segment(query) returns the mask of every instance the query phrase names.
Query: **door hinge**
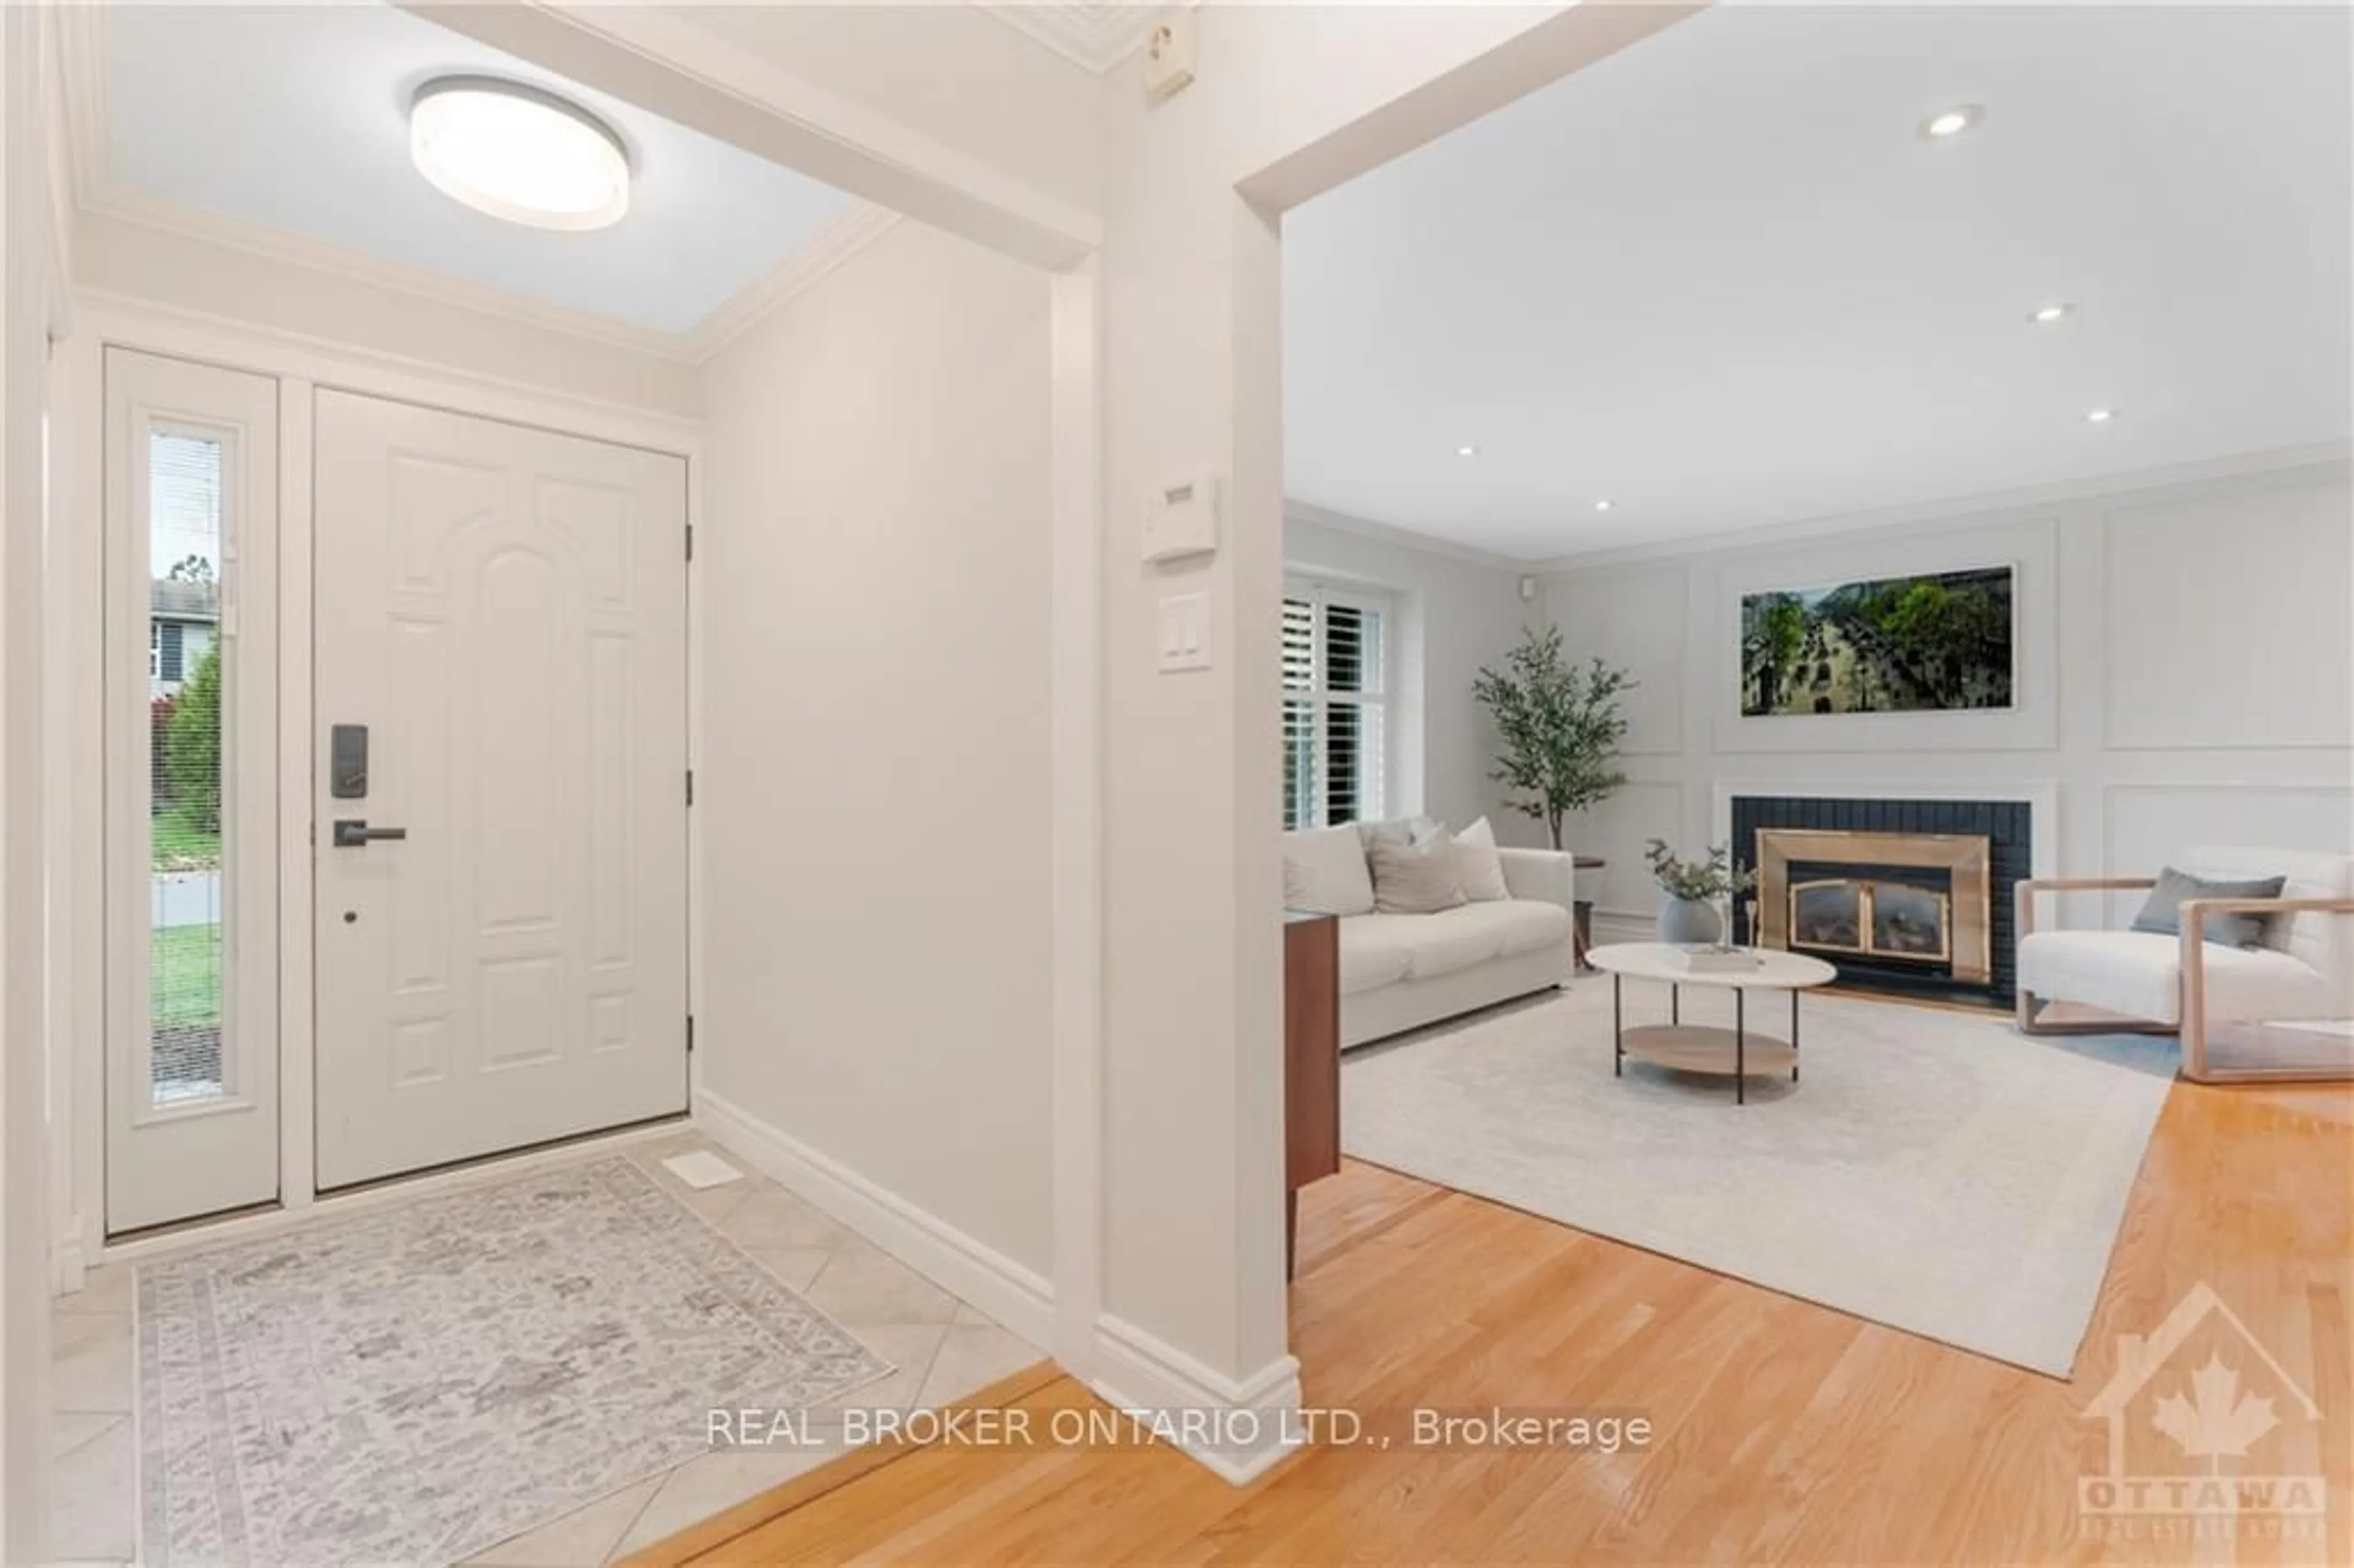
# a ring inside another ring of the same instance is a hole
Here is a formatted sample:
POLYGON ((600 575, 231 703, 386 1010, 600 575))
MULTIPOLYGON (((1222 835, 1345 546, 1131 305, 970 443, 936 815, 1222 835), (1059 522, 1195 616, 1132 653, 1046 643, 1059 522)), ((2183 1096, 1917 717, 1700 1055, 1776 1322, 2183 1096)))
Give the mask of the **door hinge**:
POLYGON ((694 558, 695 529, 692 524, 684 524, 684 558, 691 563, 694 558))
POLYGON ((691 1055, 695 1049, 695 1019, 693 1013, 686 1015, 685 1027, 686 1052, 691 1055))
POLYGON ((693 768, 688 768, 685 773, 685 804, 691 808, 695 802, 695 776, 693 768))

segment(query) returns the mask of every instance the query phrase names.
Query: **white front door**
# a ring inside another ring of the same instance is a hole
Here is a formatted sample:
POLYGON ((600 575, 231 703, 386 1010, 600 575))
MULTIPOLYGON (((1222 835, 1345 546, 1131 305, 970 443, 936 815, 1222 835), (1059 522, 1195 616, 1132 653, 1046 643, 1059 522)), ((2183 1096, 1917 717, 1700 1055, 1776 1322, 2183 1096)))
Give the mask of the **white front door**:
POLYGON ((344 392, 319 391, 315 409, 315 882, 317 1167, 324 1189, 681 1111, 686 1106, 685 469, 683 459, 344 392), (366 774, 355 774, 351 731, 338 758, 337 726, 366 726, 366 774))

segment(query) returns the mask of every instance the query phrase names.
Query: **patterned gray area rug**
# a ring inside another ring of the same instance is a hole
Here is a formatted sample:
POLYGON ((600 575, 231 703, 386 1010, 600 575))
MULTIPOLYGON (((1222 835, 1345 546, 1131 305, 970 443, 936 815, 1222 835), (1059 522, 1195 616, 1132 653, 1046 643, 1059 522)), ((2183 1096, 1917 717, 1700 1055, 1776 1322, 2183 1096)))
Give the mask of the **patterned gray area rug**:
POLYGON ((706 1449, 705 1413, 715 1406, 803 1406, 835 1397, 887 1373, 892 1368, 686 1210, 625 1158, 612 1157, 388 1208, 139 1269, 138 1330, 144 1562, 190 1563, 450 1563, 706 1449))

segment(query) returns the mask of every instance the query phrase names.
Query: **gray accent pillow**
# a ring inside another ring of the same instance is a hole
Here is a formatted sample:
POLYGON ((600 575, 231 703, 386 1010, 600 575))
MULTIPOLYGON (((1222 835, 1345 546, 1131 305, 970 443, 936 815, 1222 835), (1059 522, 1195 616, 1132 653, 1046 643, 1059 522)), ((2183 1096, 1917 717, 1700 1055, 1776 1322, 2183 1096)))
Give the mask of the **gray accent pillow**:
POLYGON ((1368 849, 1376 841, 1384 840, 1401 844, 1419 843, 1442 825, 1427 815, 1379 821, 1361 821, 1356 824, 1363 842, 1368 849))
MULTIPOLYGON (((2163 868, 2150 895, 2130 926, 2133 931, 2175 936, 2180 935, 2179 905, 2195 898, 2273 898, 2280 896, 2285 882, 2285 876, 2240 880, 2201 879, 2169 866, 2163 868)), ((2206 942, 2243 948, 2262 948, 2267 942, 2272 916, 2253 913, 2221 912, 2207 915, 2203 938, 2206 942)))
POLYGON ((1458 906, 1468 902, 1461 884, 1456 846, 1452 835, 1440 827, 1409 844, 1386 835, 1375 837, 1366 851, 1373 882, 1375 911, 1386 914, 1433 914, 1458 906))

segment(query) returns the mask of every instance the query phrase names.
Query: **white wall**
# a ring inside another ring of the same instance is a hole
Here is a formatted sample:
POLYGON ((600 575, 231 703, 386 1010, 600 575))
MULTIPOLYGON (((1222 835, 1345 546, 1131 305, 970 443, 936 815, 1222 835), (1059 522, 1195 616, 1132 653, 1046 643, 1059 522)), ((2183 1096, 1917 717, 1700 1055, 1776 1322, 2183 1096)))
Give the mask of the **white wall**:
POLYGON ((45 104, 46 13, 28 6, 0 8, 0 1560, 45 1560, 49 1266, 45 1022, 44 579, 43 425, 48 336, 58 323, 66 285, 51 180, 52 106, 45 104))
POLYGON ((2346 609, 2354 591, 2354 498, 2342 463, 2147 489, 2122 481, 2111 493, 2052 504, 1974 513, 1964 506, 1944 521, 1783 543, 1751 540, 1547 576, 1545 603, 1572 648, 1629 665, 1642 683, 1631 699, 1626 790, 1575 822, 1578 848, 1611 860, 1597 914, 1648 919, 1659 895, 1639 866, 1643 841, 1658 835, 1686 850, 1725 834, 1721 801, 1730 784, 1868 794, 1876 783, 1963 797, 2013 798, 2031 787, 2051 790, 2058 820, 2035 821, 2039 864, 2066 875, 2147 874, 2185 844, 2229 842, 2344 850, 2354 845, 2354 636, 2346 609), (2017 566, 2017 708, 2006 713, 1744 717, 1737 711, 1738 599, 1747 590, 1821 586, 1857 577, 2009 562, 2017 566))
POLYGON ((705 695, 697 802, 704 881, 698 1042, 703 1092, 1041 1277, 1051 1266, 1048 1011, 1049 284, 1044 273, 905 221, 723 353, 709 367, 705 523, 696 546, 705 695))
POLYGON ((1500 842, 1537 846, 1546 842, 1543 824, 1504 805, 1503 793, 1491 779, 1496 739, 1493 726, 1469 693, 1482 666, 1498 666, 1519 638, 1530 609, 1519 598, 1520 573, 1506 565, 1484 563, 1398 531, 1325 514, 1322 520, 1294 504, 1285 517, 1284 558, 1287 575, 1343 587, 1373 587, 1393 596, 1393 614, 1386 815, 1427 813, 1459 829, 1481 814, 1489 816, 1500 842))

